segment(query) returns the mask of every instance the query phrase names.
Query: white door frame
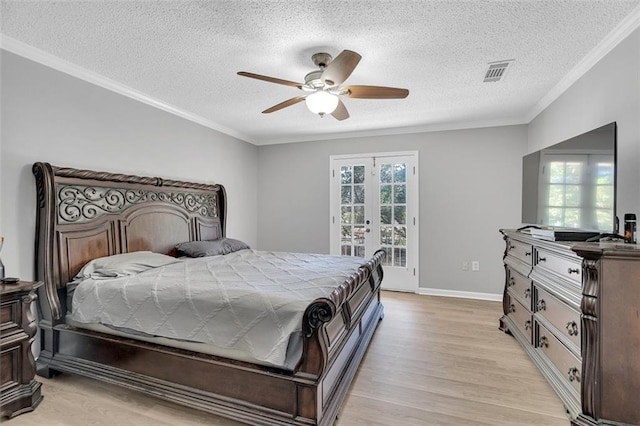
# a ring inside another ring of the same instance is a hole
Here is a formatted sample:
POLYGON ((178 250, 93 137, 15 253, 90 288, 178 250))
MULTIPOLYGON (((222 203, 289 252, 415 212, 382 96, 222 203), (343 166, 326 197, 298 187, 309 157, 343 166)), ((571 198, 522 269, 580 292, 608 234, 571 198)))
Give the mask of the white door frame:
MULTIPOLYGON (((340 195, 336 193, 337 186, 334 183, 333 179, 335 171, 333 166, 336 160, 351 160, 355 161, 374 158, 383 160, 386 157, 397 157, 408 156, 412 157, 413 165, 414 170, 410 171, 413 176, 413 184, 407 187, 407 197, 413 202, 413 214, 409 215, 407 211, 407 233, 411 232, 413 238, 408 240, 407 250, 412 252, 414 256, 408 256, 408 261, 407 266, 415 278, 409 287, 401 290, 404 291, 417 292, 419 285, 419 219, 419 156, 418 151, 400 151, 396 152, 385 152, 354 154, 331 155, 329 161, 330 210, 329 214, 330 236, 330 252, 333 254, 340 254, 340 239, 335 227, 339 225, 339 220, 332 215, 333 211, 332 207, 340 195)), ((383 289, 386 283, 383 279, 383 289)), ((393 290, 393 286, 387 288, 393 290)))

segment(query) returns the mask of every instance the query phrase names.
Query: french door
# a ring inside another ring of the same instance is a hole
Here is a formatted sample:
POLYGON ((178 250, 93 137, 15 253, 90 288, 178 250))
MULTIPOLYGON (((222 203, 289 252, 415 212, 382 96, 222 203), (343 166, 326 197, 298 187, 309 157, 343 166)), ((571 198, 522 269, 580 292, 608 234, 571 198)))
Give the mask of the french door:
POLYGON ((382 285, 384 289, 415 292, 418 288, 419 279, 418 272, 419 255, 418 250, 418 205, 417 152, 389 153, 369 154, 361 156, 331 156, 330 213, 331 253, 368 258, 379 248, 386 252, 386 257, 383 263, 384 275, 382 285))

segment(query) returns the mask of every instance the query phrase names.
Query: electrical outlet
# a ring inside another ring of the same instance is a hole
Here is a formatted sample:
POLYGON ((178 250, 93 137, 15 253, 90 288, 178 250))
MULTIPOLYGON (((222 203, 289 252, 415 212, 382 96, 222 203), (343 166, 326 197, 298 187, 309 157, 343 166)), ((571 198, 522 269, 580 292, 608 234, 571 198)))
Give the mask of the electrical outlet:
POLYGON ((471 263, 471 267, 472 271, 479 271, 480 269, 480 265, 479 261, 472 261, 471 263))
POLYGON ((468 271, 469 269, 469 262, 467 261, 463 261, 462 264, 462 270, 464 271, 468 271))

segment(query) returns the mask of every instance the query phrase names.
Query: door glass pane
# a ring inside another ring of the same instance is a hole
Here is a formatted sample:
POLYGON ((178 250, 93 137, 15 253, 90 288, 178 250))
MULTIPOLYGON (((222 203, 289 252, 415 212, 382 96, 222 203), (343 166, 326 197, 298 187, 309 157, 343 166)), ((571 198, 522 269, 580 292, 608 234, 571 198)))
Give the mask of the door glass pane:
POLYGON ((399 164, 394 164, 394 182, 406 182, 406 166, 403 162, 399 164))
POLYGON ((352 227, 348 225, 347 226, 343 225, 342 227, 341 225, 341 238, 342 244, 351 244, 352 242, 352 227))
POLYGON ((385 253, 386 255, 384 260, 382 263, 382 265, 387 266, 391 266, 393 261, 392 251, 391 247, 383 247, 382 249, 385 253))
POLYGON ((394 238, 393 238, 395 247, 396 246, 406 246, 406 227, 404 226, 395 226, 394 229, 394 238))
POLYGON ((402 225, 406 224, 406 208, 405 204, 400 206, 396 205, 395 207, 394 205, 394 223, 397 224, 402 225))
POLYGON ((397 203, 402 203, 402 204, 406 203, 406 185, 394 185, 394 203, 399 204, 397 203))
POLYGON ((354 185, 354 196, 353 200, 354 204, 364 204, 365 202, 365 189, 364 185, 354 185))
POLYGON ((391 206, 380 206, 380 221, 381 225, 391 225, 392 223, 392 211, 391 206))
POLYGON ((380 182, 383 183, 391 183, 392 181, 391 164, 382 164, 380 168, 380 182))
POLYGON ((341 204, 351 204, 351 199, 352 201, 351 195, 352 191, 351 193, 352 187, 349 185, 343 185, 341 188, 341 204))
POLYGON ((353 182, 357 184, 360 184, 364 183, 365 175, 365 169, 364 165, 357 165, 359 166, 354 166, 353 172, 354 174, 353 178, 353 182))
POLYGON ((406 248, 394 248, 394 253, 393 266, 404 267, 406 266, 406 248))
POLYGON ((388 257, 384 263, 389 266, 407 267, 407 184, 406 163, 389 163, 380 165, 380 228, 380 242, 388 257))
POLYGON ((352 167, 350 166, 342 166, 341 169, 341 183, 344 184, 348 184, 352 183, 352 167))
POLYGON ((380 230, 380 236, 381 242, 380 240, 381 245, 391 245, 393 244, 392 235, 392 228, 390 227, 381 227, 380 230))
POLYGON ((364 257, 365 253, 365 183, 366 174, 365 171, 365 165, 361 164, 348 165, 341 166, 340 170, 341 210, 340 220, 341 226, 341 254, 346 255, 364 257))
POLYGON ((345 224, 351 224, 353 219, 352 217, 351 206, 342 206, 341 209, 341 222, 345 224))
POLYGON ((354 238, 354 244, 360 245, 364 245, 365 230, 364 226, 356 226, 355 225, 353 234, 354 238))
POLYGON ((390 204, 391 202, 391 198, 392 186, 390 185, 381 185, 380 188, 380 204, 390 204))
POLYGON ((353 223, 356 224, 364 224, 365 221, 364 206, 354 206, 353 208, 354 210, 353 223))

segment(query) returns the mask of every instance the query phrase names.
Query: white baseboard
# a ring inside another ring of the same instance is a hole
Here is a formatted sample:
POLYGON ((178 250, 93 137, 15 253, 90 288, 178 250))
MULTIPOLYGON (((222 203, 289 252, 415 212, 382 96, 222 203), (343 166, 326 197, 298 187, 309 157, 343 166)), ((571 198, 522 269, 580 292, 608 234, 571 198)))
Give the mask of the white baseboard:
POLYGON ((502 301, 504 295, 500 294, 484 293, 449 290, 428 288, 424 288, 420 287, 416 293, 420 295, 438 296, 447 297, 461 298, 482 300, 495 301, 502 301))

